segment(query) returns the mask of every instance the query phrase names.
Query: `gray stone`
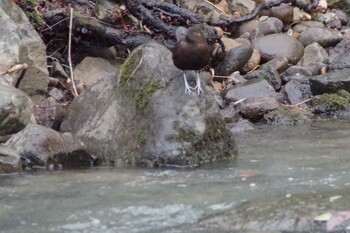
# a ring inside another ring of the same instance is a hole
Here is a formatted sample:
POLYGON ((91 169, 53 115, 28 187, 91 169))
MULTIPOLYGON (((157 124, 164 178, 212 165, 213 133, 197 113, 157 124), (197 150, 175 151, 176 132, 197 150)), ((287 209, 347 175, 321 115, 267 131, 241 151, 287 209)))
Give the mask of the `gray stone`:
MULTIPOLYGON (((120 69, 119 77, 108 77, 100 81, 73 101, 69 108, 67 117, 61 126, 61 130, 71 132, 85 142, 89 150, 99 158, 106 162, 111 162, 117 165, 128 164, 133 164, 153 166, 176 165, 185 165, 193 166, 219 159, 234 158, 236 149, 232 136, 226 128, 213 93, 203 82, 204 95, 185 95, 182 72, 173 65, 171 51, 158 44, 144 44, 133 51, 120 69)), ((195 72, 186 72, 191 86, 196 77, 195 72)))
MULTIPOLYGON (((290 104, 293 104, 291 105, 297 104, 309 98, 310 98, 311 94, 310 85, 308 84, 303 84, 295 80, 291 80, 285 85, 284 89, 290 104)), ((300 107, 308 107, 304 104, 301 104, 300 107)))
POLYGON ((63 134, 43 126, 30 124, 25 129, 14 135, 4 144, 13 149, 22 157, 28 159, 27 166, 47 166, 50 164, 61 165, 65 168, 70 167, 82 167, 90 166, 90 155, 86 152, 84 144, 69 134, 63 134))
POLYGON ((0 85, 0 136, 17 133, 25 127, 29 123, 33 108, 31 100, 21 91, 11 86, 0 85))
POLYGON ((16 173, 21 171, 22 170, 20 157, 18 153, 14 150, 10 148, 3 145, 0 145, 0 174, 3 173, 16 173))
POLYGON ((267 69, 269 67, 278 71, 279 72, 284 72, 288 67, 288 59, 284 57, 277 57, 261 65, 261 69, 267 69))
POLYGON ((348 53, 344 53, 340 54, 336 55, 338 56, 334 56, 330 62, 329 68, 332 70, 341 69, 346 69, 350 68, 350 54, 348 53))
POLYGON ((240 133, 252 130, 254 130, 254 125, 247 120, 243 119, 241 119, 237 122, 229 124, 230 131, 234 134, 240 133))
MULTIPOLYGON (((0 3, 0 53, 0 68, 13 66, 19 63, 26 63, 29 65, 23 79, 20 83, 19 88, 27 94, 32 99, 34 103, 37 103, 43 99, 47 91, 48 79, 48 74, 46 60, 46 48, 39 35, 34 29, 21 9, 11 1, 7 0, 1 0, 0 3)), ((18 72, 11 74, 14 79, 14 84, 19 76, 18 72)))
POLYGON ((271 34, 278 33, 282 32, 283 27, 283 23, 280 19, 273 17, 269 17, 259 22, 259 30, 263 35, 267 35, 271 34))
POLYGON ((276 109, 279 108, 279 104, 276 98, 261 98, 263 99, 258 99, 243 105, 240 110, 240 112, 243 117, 256 122, 262 119, 264 115, 268 112, 276 109))
POLYGON ((272 34, 256 39, 253 43, 254 47, 258 50, 261 55, 263 61, 268 61, 277 57, 286 57, 290 63, 294 64, 298 62, 302 56, 304 52, 304 46, 296 39, 285 34, 272 34))
POLYGON ((317 43, 313 43, 305 47, 304 54, 300 61, 299 60, 298 65, 305 66, 321 62, 323 63, 327 63, 329 58, 328 59, 328 54, 324 48, 317 43))
POLYGON ((307 28, 299 35, 298 40, 305 46, 309 45, 316 42, 317 43, 323 47, 333 46, 342 40, 342 35, 338 30, 318 27, 311 27, 307 28))
POLYGON ((111 62, 101 58, 93 57, 85 57, 84 60, 79 63, 74 70, 74 76, 76 80, 79 80, 83 82, 89 87, 91 86, 101 79, 105 78, 107 76, 116 76, 118 73, 118 67, 119 65, 117 63, 113 64, 111 62))
POLYGON ((331 71, 323 75, 319 75, 311 77, 310 79, 310 83, 312 94, 315 95, 332 92, 336 92, 343 89, 347 91, 348 92, 350 92, 350 69, 344 69, 342 70, 337 70, 331 71))
POLYGON ((244 78, 248 80, 260 78, 263 78, 268 81, 271 86, 276 90, 279 90, 281 87, 282 81, 280 76, 276 69, 275 69, 270 66, 265 66, 264 69, 261 69, 250 73, 244 76, 244 78))
POLYGON ((36 120, 37 124, 42 125, 55 130, 59 130, 61 124, 65 115, 67 106, 63 105, 56 100, 52 97, 50 97, 45 100, 41 102, 34 107, 34 116, 36 120))
POLYGON ((248 101, 263 98, 267 98, 271 97, 276 98, 276 92, 275 92, 273 87, 264 79, 257 79, 255 80, 251 80, 241 85, 234 86, 232 89, 228 90, 225 96, 226 99, 236 101, 242 99, 247 98, 248 101))
POLYGON ((226 55, 224 59, 217 67, 217 75, 226 76, 230 75, 232 73, 241 69, 249 60, 253 53, 253 49, 251 45, 243 44, 239 46, 231 49, 226 55))

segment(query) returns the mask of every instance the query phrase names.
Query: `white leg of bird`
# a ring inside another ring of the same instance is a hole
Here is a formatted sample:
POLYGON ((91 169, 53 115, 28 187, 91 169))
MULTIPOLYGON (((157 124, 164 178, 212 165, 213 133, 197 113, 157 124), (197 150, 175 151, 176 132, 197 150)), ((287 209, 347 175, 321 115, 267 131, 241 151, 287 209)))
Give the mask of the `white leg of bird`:
POLYGON ((199 72, 197 71, 196 70, 197 77, 196 82, 196 86, 193 88, 194 90, 197 89, 197 94, 200 95, 200 93, 203 93, 203 91, 201 87, 201 81, 199 76, 199 72))
POLYGON ((192 93, 192 89, 193 89, 189 84, 187 80, 187 78, 185 72, 183 72, 183 76, 185 85, 185 92, 186 94, 191 93, 192 93))

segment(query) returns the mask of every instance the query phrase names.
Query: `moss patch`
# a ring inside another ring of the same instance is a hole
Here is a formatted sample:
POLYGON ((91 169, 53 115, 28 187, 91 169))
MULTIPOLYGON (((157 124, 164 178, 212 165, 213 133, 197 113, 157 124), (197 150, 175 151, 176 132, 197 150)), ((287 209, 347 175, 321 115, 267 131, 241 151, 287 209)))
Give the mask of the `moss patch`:
POLYGON ((285 125, 298 125, 306 123, 311 121, 310 117, 306 114, 297 109, 281 108, 271 111, 264 115, 264 120, 265 120, 267 124, 278 126, 285 125))
POLYGON ((225 123, 220 116, 213 116, 205 118, 206 124, 206 130, 200 138, 196 136, 194 132, 186 130, 180 126, 178 131, 179 137, 179 141, 184 141, 191 142, 193 145, 185 150, 186 156, 186 164, 193 167, 197 166, 201 164, 207 163, 221 159, 225 159, 234 158, 237 152, 235 144, 231 134, 226 128, 225 123))
POLYGON ((157 82, 153 83, 151 83, 146 86, 142 89, 136 92, 135 101, 136 105, 136 109, 140 111, 144 110, 148 103, 152 94, 157 90, 161 88, 161 85, 157 82))
POLYGON ((337 112, 338 111, 347 110, 345 109, 349 108, 350 95, 347 91, 343 90, 341 90, 336 93, 327 93, 323 94, 320 98, 315 98, 311 103, 314 108, 314 112, 320 114, 324 113, 329 114, 333 114, 337 112))

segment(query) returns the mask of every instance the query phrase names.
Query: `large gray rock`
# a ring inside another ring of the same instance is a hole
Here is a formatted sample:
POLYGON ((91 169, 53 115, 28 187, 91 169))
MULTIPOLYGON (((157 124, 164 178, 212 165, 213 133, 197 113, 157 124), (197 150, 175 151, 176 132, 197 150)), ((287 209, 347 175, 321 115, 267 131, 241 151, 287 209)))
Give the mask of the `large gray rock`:
MULTIPOLYGON (((83 94, 74 100, 69 108, 67 117, 61 126, 62 131, 70 131, 84 141, 90 151, 107 162, 113 162, 118 165, 127 164, 137 164, 153 166, 172 165, 189 165, 193 166, 219 159, 234 157, 236 149, 232 136, 225 127, 225 123, 220 115, 219 108, 210 89, 203 84, 205 94, 199 95, 185 95, 182 72, 173 65, 171 52, 161 45, 155 44, 145 44, 135 49, 122 66, 119 77, 107 77, 98 82, 83 94)), ((190 81, 195 79, 195 75, 193 71, 188 76, 190 81)))
POLYGON ((22 169, 21 164, 21 160, 19 154, 14 150, 10 148, 3 145, 0 145, 0 174, 3 173, 11 173, 20 172, 22 169))
POLYGON ((254 47, 258 50, 261 56, 264 61, 268 61, 273 59, 277 57, 283 57, 287 58, 290 63, 294 64, 298 62, 303 55, 304 51, 304 47, 299 41, 292 37, 285 34, 279 34, 272 34, 256 39, 253 43, 254 47))
POLYGON ((276 98, 276 93, 273 87, 264 79, 254 79, 256 80, 251 80, 241 85, 238 85, 227 91, 225 98, 229 100, 235 101, 246 98, 248 102, 251 101, 262 98, 276 98))
POLYGON ((11 137, 5 144, 7 146, 13 149, 22 157, 27 159, 26 166, 46 166, 50 164, 61 165, 65 168, 70 167, 77 167, 90 166, 90 156, 86 151, 85 145, 70 134, 63 134, 43 126, 30 124, 26 128, 11 137))
MULTIPOLYGON (((21 9, 10 0, 0 0, 0 61, 0 71, 19 63, 27 63, 29 66, 24 77, 20 83, 19 88, 25 92, 28 96, 32 98, 33 102, 36 103, 43 99, 47 90, 48 80, 48 75, 45 52, 46 48, 39 35, 34 29, 21 9)), ((11 75, 13 78, 15 83, 19 75, 17 72, 11 75)))
POLYGON ((342 40, 342 35, 339 31, 335 29, 331 29, 320 27, 310 27, 308 28, 307 28, 299 35, 298 40, 305 46, 309 45, 316 42, 317 43, 323 47, 333 46, 335 45, 342 40))
POLYGON ((0 136, 17 133, 25 127, 29 123, 31 115, 33 110, 32 101, 21 91, 11 86, 0 85, 0 136))

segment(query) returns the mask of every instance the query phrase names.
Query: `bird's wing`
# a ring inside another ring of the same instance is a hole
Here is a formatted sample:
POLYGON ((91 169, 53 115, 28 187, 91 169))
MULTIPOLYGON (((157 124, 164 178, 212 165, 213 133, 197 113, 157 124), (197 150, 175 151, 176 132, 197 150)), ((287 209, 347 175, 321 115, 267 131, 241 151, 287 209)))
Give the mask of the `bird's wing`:
POLYGON ((177 28, 175 32, 177 41, 178 41, 185 37, 187 33, 188 29, 184 27, 181 26, 177 28))

